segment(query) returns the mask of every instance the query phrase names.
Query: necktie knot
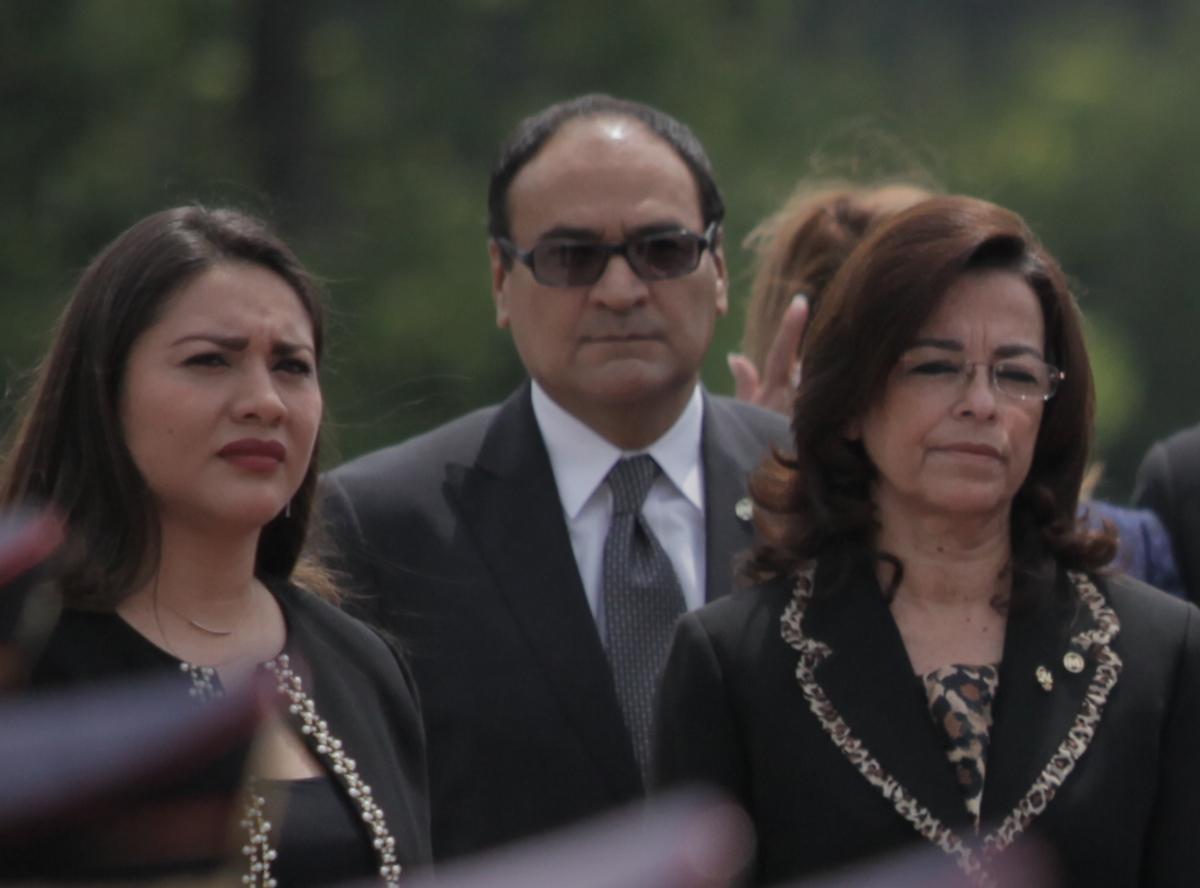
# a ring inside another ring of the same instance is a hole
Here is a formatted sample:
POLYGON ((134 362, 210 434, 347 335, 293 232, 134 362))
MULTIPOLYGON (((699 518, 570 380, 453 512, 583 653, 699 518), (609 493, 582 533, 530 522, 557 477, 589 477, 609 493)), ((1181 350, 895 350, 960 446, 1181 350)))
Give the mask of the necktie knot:
POLYGON ((651 486, 662 470, 649 454, 641 454, 636 456, 622 458, 613 467, 607 476, 606 481, 612 493, 614 516, 624 514, 639 512, 651 486))

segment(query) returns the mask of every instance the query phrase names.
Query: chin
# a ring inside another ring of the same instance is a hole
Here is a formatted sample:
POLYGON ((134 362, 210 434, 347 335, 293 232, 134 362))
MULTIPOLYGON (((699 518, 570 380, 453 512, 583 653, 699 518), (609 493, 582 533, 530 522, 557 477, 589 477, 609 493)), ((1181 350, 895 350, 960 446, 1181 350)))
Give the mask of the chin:
POLYGON ((944 513, 966 520, 973 518, 988 518, 1011 509, 1012 498, 983 491, 973 494, 967 490, 935 501, 935 506, 944 513))
POLYGON ((614 366, 606 367, 602 373, 598 374, 590 388, 595 399, 615 403, 635 403, 648 400, 656 400, 691 383, 690 379, 680 380, 672 373, 651 363, 640 361, 623 361, 614 366))
POLYGON ((923 508, 954 513, 992 510, 1007 498, 1007 485, 999 478, 974 478, 958 473, 925 479, 907 490, 908 497, 923 504, 923 508))
POLYGON ((231 498, 218 510, 214 510, 213 518, 231 528, 240 527, 250 531, 260 529, 280 515, 287 508, 287 501, 274 497, 269 498, 256 497, 240 499, 231 498))

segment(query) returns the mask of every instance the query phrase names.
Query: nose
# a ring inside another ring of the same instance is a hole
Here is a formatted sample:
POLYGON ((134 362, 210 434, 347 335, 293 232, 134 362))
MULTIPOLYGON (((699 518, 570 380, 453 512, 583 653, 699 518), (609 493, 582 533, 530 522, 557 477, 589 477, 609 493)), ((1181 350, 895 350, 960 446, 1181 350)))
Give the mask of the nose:
POLYGON ((612 311, 621 313, 628 312, 646 300, 649 295, 649 286, 634 271, 623 255, 611 255, 600 278, 593 284, 589 292, 589 299, 612 311))
POLYGON ((265 366, 246 367, 241 375, 236 397, 235 414, 238 421, 255 422, 273 425, 281 421, 287 413, 287 408, 269 368, 265 366))
POLYGON ((986 419, 995 416, 997 408, 997 395, 991 377, 989 364, 976 362, 964 368, 965 379, 963 389, 956 405, 956 413, 960 416, 986 419))

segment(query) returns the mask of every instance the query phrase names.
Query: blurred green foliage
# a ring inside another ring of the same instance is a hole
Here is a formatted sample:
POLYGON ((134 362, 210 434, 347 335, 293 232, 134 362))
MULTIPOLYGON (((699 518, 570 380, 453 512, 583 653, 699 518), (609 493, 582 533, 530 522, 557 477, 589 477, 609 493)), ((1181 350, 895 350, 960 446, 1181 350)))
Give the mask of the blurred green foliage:
POLYGON ((730 390, 723 354, 736 347, 748 283, 747 256, 736 245, 804 176, 909 177, 995 200, 1022 212, 1071 274, 1087 314, 1099 388, 1098 454, 1109 466, 1102 494, 1121 499, 1149 440, 1200 418, 1200 378, 1190 363, 1200 303, 1192 294, 1191 257, 1200 223, 1200 180, 1190 166, 1200 154, 1200 79, 1193 74, 1200 43, 1200 8, 1183 0, 987 4, 976 0, 915 0, 905 3, 802 0, 613 1, 457 0, 323 4, 308 0, 19 0, 0 5, 0 366, 9 411, 78 272, 92 254, 137 217, 185 201, 237 205, 270 217, 328 284, 335 316, 331 355, 324 374, 337 454, 344 457, 399 439, 504 395, 522 375, 506 335, 494 329, 484 237, 484 189, 496 146, 518 118, 562 97, 598 89, 655 103, 690 123, 709 147, 730 208, 727 239, 736 308, 720 327, 705 373, 710 388, 730 390))

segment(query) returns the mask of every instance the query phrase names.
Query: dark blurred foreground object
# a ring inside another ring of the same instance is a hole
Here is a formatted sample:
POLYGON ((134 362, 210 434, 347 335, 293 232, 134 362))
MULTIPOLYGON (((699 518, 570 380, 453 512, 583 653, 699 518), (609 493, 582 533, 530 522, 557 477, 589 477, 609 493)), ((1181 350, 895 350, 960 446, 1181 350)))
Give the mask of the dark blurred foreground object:
POLYGON ((705 792, 685 792, 658 798, 553 834, 548 838, 528 841, 438 869, 436 879, 431 876, 408 882, 409 888, 572 888, 723 888, 732 884, 749 864, 753 848, 752 828, 743 810, 722 796, 705 792))
POLYGON ((202 706, 178 693, 178 682, 172 677, 13 697, 0 705, 0 882, 155 878, 210 872, 229 859, 235 818, 239 816, 242 779, 253 733, 263 710, 264 691, 255 683, 202 706))
POLYGON ((1049 847, 1033 838, 1027 838, 1013 846, 989 867, 988 875, 995 881, 981 883, 973 881, 936 848, 922 848, 892 855, 824 877, 791 883, 779 888, 966 888, 980 884, 994 885, 998 888, 1055 888, 1060 884, 1056 876, 1052 852, 1049 847))
POLYGON ((34 653, 50 632, 61 608, 61 599, 48 581, 50 574, 49 559, 62 543, 64 534, 61 520, 53 512, 18 509, 0 513, 0 689, 17 684, 34 653))
MULTIPOLYGON (((705 791, 688 791, 660 797, 542 839, 528 841, 440 868, 435 879, 431 876, 408 882, 410 888, 678 888, 721 888, 735 884, 748 871, 754 843, 752 828, 746 814, 725 796, 705 791)), ((937 849, 923 848, 885 857, 817 879, 788 883, 787 888, 962 888, 975 884, 937 849)), ((1032 838, 1014 845, 989 871, 998 888, 1055 888, 1051 850, 1032 838)))
POLYGON ((1181 574, 1183 588, 1190 600, 1200 603, 1200 424, 1177 432, 1152 445, 1145 456, 1136 476, 1133 499, 1136 506, 1154 511, 1167 529, 1181 574))

